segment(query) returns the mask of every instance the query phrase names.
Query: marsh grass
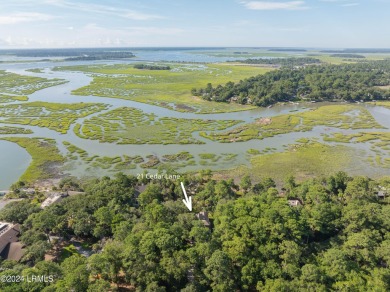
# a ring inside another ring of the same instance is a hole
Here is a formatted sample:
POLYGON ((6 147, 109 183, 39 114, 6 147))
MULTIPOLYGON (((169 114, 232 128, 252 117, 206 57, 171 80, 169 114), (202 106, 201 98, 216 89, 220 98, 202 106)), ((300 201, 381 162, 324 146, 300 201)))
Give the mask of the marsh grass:
POLYGON ((122 107, 94 117, 85 120, 82 125, 76 125, 74 129, 75 134, 82 138, 120 144, 202 144, 205 143, 192 137, 192 133, 201 130, 222 130, 240 123, 240 121, 230 120, 213 120, 170 118, 166 117, 158 118, 153 114, 145 114, 140 110, 126 107, 122 107))
MULTIPOLYGON (((138 168, 153 169, 163 168, 168 169, 177 169, 191 165, 196 165, 193 155, 185 151, 174 154, 164 155, 158 157, 155 155, 149 155, 145 157, 138 155, 131 156, 125 155, 112 157, 95 155, 91 156, 88 152, 64 140, 63 144, 66 148, 68 152, 66 158, 70 161, 82 161, 87 165, 89 169, 102 170, 113 172, 124 171, 138 168)), ((66 168, 68 169, 72 169, 71 165, 66 168)))
POLYGON ((26 96, 19 96, 3 94, 0 94, 0 103, 8 103, 18 101, 28 101, 28 97, 26 96))
POLYGON ((226 171, 221 171, 219 176, 227 178, 239 178, 245 175, 249 175, 253 179, 257 181, 270 176, 280 183, 289 175, 294 175, 299 181, 309 177, 319 177, 339 171, 341 169, 348 169, 353 158, 354 150, 344 146, 329 146, 313 141, 307 142, 309 143, 289 145, 288 151, 254 156, 250 159, 251 167, 242 166, 226 171))
POLYGON ((186 161, 190 160, 194 158, 195 157, 188 152, 181 152, 177 154, 167 155, 163 155, 162 157, 162 161, 165 162, 173 162, 186 161))
POLYGON ((362 132, 360 133, 345 135, 341 133, 334 133, 331 135, 325 135, 323 139, 325 141, 331 142, 352 143, 368 143, 371 145, 371 149, 375 154, 375 156, 371 155, 366 159, 368 163, 373 166, 377 166, 386 168, 390 168, 390 132, 362 132))
POLYGON ((266 124, 260 119, 253 123, 242 125, 226 132, 213 132, 209 133, 201 132, 200 135, 211 140, 225 143, 246 141, 254 139, 262 139, 288 133, 310 131, 316 126, 321 126, 334 127, 342 129, 359 129, 384 128, 378 124, 369 112, 363 107, 352 105, 329 105, 323 106, 316 109, 304 112, 288 114, 272 117, 269 123, 266 124))
POLYGON ((378 106, 382 106, 390 109, 390 101, 378 101, 374 102, 370 102, 370 104, 374 104, 378 106))
POLYGON ((219 163, 229 163, 234 162, 238 154, 232 153, 222 153, 218 155, 219 154, 211 153, 202 153, 198 154, 199 158, 200 158, 199 163, 202 166, 216 166, 218 162, 219 163))
POLYGON ((62 79, 49 79, 37 77, 22 75, 17 74, 4 71, 5 70, 0 70, 0 92, 5 93, 19 95, 26 95, 34 93, 36 91, 53 86, 55 86, 69 82, 62 79))
POLYGON ((36 101, 38 102, 34 102, 19 104, 13 104, 2 106, 0 106, 0 117, 4 117, 4 119, 0 121, 1 123, 26 125, 44 127, 64 134, 68 131, 70 127, 78 118, 85 117, 91 114, 104 110, 108 106, 101 104, 88 103, 66 104, 42 102, 36 101))
POLYGON ((44 69, 38 68, 34 68, 30 69, 26 69, 25 71, 35 73, 43 73, 44 71, 44 69))
POLYGON ((28 129, 21 128, 15 127, 3 126, 5 127, 0 127, 0 135, 7 134, 32 134, 33 132, 32 130, 28 129))

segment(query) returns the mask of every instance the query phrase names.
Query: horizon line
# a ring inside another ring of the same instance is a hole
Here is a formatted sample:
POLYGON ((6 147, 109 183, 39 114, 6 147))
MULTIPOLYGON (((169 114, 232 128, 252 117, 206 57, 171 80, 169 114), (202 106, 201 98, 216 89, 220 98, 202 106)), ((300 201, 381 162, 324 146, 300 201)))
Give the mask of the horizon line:
POLYGON ((342 49, 345 50, 349 49, 370 50, 390 50, 390 47, 315 47, 293 46, 114 46, 110 47, 98 46, 87 46, 85 47, 34 47, 28 48, 24 47, 0 48, 0 51, 13 50, 38 50, 61 49, 148 49, 155 48, 172 49, 176 48, 181 49, 222 49, 237 48, 260 49, 302 49, 315 50, 319 49, 324 50, 338 50, 342 49))

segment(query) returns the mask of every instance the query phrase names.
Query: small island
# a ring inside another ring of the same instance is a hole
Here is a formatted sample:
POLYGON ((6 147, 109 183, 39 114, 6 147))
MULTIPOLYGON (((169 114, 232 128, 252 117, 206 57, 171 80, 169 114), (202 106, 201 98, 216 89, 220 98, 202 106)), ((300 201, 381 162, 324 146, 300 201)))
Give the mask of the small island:
POLYGON ((157 65, 141 64, 138 64, 134 65, 134 68, 144 70, 170 70, 171 68, 170 66, 166 65, 157 65))

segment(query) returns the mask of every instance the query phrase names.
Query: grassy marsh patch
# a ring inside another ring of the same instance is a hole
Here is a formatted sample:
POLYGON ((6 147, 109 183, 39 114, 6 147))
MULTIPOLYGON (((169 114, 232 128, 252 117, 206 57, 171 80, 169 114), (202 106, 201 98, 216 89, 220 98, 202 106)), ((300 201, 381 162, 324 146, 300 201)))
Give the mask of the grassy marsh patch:
POLYGON ((289 175, 293 175, 299 180, 309 177, 316 177, 330 174, 338 171, 341 169, 348 169, 352 159, 354 151, 348 147, 342 146, 330 146, 314 142, 310 142, 305 144, 299 144, 289 145, 289 149, 285 152, 260 155, 255 156, 251 158, 251 168, 242 166, 228 171, 220 172, 225 177, 231 177, 235 178, 249 175, 254 179, 258 180, 267 177, 272 177, 281 183, 289 175))
POLYGON ((147 158, 149 160, 139 165, 143 168, 149 168, 147 169, 155 168, 158 164, 159 166, 160 162, 159 158, 155 155, 148 155, 147 158))
POLYGON ((68 152, 67 156, 66 156, 69 161, 83 161, 87 165, 92 168, 97 169, 101 169, 113 171, 124 171, 130 169, 134 169, 141 163, 145 161, 140 155, 132 156, 125 155, 121 156, 111 157, 94 155, 92 156, 85 150, 78 147, 70 143, 71 142, 64 141, 63 144, 66 148, 68 152))
POLYGON ((28 97, 26 96, 19 96, 3 94, 0 94, 0 103, 8 103, 18 101, 28 101, 28 97))
POLYGON ((200 135, 205 138, 225 143, 246 141, 254 139, 261 139, 291 132, 297 132, 310 131, 316 126, 321 126, 334 127, 342 129, 354 129, 377 128, 382 128, 367 110, 362 107, 351 105, 329 105, 323 106, 316 109, 304 112, 288 114, 267 118, 267 122, 264 122, 264 118, 260 118, 256 122, 239 126, 226 132, 210 133, 201 132, 200 135))
MULTIPOLYGON (((68 162, 75 161, 83 161, 90 169, 101 170, 105 170, 111 172, 124 171, 139 168, 151 169, 164 168, 172 168, 176 169, 196 164, 193 155, 185 151, 174 154, 169 154, 158 157, 155 155, 149 155, 145 157, 138 155, 131 156, 125 155, 112 157, 95 155, 91 156, 88 152, 66 141, 63 142, 68 152, 67 156, 68 162)), ((71 170, 72 166, 71 165, 66 168, 71 170)))
POLYGON ((4 119, 0 121, 2 123, 27 125, 34 126, 45 127, 64 134, 68 131, 72 123, 77 119, 104 110, 107 105, 89 103, 67 104, 41 102, 34 102, 19 104, 11 104, 0 107, 0 117, 4 117, 4 119))
POLYGON ((0 92, 5 93, 19 95, 26 95, 34 93, 36 91, 53 86, 55 86, 69 82, 62 79, 49 79, 37 77, 21 75, 0 70, 0 92))
POLYGON ((215 166, 219 162, 225 163, 229 163, 234 161, 238 155, 239 154, 229 153, 222 153, 218 155, 219 154, 211 153, 200 153, 198 155, 200 159, 199 164, 203 166, 215 166))
POLYGON ((28 129, 21 128, 15 127, 3 126, 5 127, 0 127, 0 135, 7 134, 32 134, 33 132, 32 130, 28 129))
POLYGON ((35 73, 44 73, 44 69, 40 68, 33 68, 31 69, 27 69, 24 71, 35 73))
POLYGON ((189 152, 181 152, 177 154, 168 155, 164 155, 162 156, 162 160, 165 162, 174 162, 183 161, 187 161, 194 158, 189 152))
POLYGON ((101 142, 105 142, 121 144, 202 144, 204 143, 192 137, 192 132, 203 130, 222 130, 235 125, 241 121, 229 120, 210 120, 194 119, 172 118, 164 117, 158 118, 153 114, 145 114, 140 110, 126 107, 122 107, 91 118, 84 121, 83 125, 78 125, 74 128, 75 134, 84 139, 98 140, 101 142))
POLYGON ((390 132, 362 132, 360 133, 344 135, 341 133, 335 133, 332 135, 325 135, 324 141, 336 142, 349 143, 369 143, 374 154, 369 156, 367 160, 372 166, 376 166, 388 168, 390 167, 390 132))
POLYGON ((326 135, 324 138, 325 141, 344 142, 352 142, 361 143, 373 141, 379 141, 382 143, 376 143, 377 146, 384 147, 390 145, 390 132, 360 132, 362 133, 351 134, 345 135, 341 133, 335 133, 332 135, 326 135))
POLYGON ((382 106, 390 109, 390 101, 378 101, 374 102, 371 102, 369 103, 374 104, 378 106, 382 106))

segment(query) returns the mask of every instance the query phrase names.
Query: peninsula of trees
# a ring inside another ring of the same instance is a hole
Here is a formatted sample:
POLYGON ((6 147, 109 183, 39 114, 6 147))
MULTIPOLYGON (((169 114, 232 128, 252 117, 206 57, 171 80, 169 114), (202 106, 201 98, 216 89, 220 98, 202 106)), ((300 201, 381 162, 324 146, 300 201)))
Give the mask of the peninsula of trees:
POLYGON ((170 70, 171 68, 170 66, 166 65, 157 65, 141 64, 138 64, 134 65, 134 68, 144 70, 170 70))
POLYGON ((348 53, 338 53, 336 54, 329 55, 332 57, 343 58, 355 59, 353 58, 359 59, 363 59, 367 58, 363 55, 348 53))
POLYGON ((320 64, 321 62, 319 59, 307 57, 302 57, 298 58, 267 58, 269 59, 263 58, 258 58, 254 59, 252 58, 244 60, 236 61, 233 62, 238 62, 248 64, 259 64, 270 65, 274 65, 282 67, 286 67, 303 66, 311 64, 320 64))
POLYGON ((390 85, 390 60, 384 60, 382 61, 362 62, 349 64, 335 65, 318 65, 299 67, 286 67, 243 80, 237 83, 229 82, 223 86, 219 85, 215 87, 210 83, 204 88, 192 90, 192 94, 199 96, 206 100, 220 102, 236 102, 242 104, 250 104, 260 106, 267 106, 278 102, 297 101, 301 100, 314 101, 363 101, 382 100, 390 98, 390 91, 379 87, 390 85))
POLYGON ((104 60, 112 60, 121 59, 132 58, 136 56, 133 53, 129 52, 103 52, 101 53, 94 53, 86 54, 79 56, 66 58, 63 60, 68 61, 85 61, 104 60))
MULTIPOLYGON (((95 57, 91 60, 115 59, 125 58, 129 58, 134 57, 134 54, 126 48, 109 48, 111 49, 103 48, 71 48, 67 49, 22 49, 0 50, 0 55, 12 55, 20 57, 37 57, 50 58, 65 57, 69 60, 83 60, 82 57, 89 58, 95 57)), ((92 59, 85 59, 90 60, 92 59)))

